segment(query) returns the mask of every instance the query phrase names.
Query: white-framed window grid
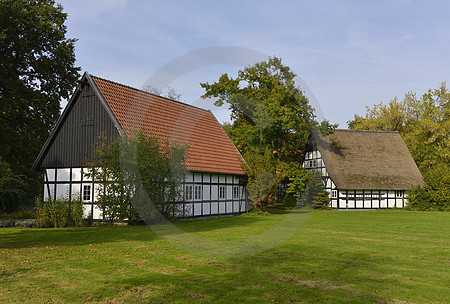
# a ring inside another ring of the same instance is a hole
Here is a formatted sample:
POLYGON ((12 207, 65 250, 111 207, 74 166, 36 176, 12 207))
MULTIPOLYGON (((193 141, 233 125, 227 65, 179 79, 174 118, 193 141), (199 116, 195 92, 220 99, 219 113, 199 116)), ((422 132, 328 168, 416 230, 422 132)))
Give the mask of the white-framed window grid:
POLYGON ((185 185, 185 191, 184 196, 186 201, 188 201, 192 200, 193 194, 193 186, 191 185, 185 185))
POLYGON ((219 199, 225 199, 226 197, 226 187, 224 186, 219 186, 219 199))
POLYGON ((239 186, 233 186, 233 199, 238 199, 240 198, 239 191, 239 186))
POLYGON ((91 185, 83 185, 83 200, 86 201, 90 201, 91 199, 92 192, 91 189, 91 185))
POLYGON ((202 198, 202 186, 200 185, 195 185, 194 188, 194 199, 197 200, 201 200, 202 198))

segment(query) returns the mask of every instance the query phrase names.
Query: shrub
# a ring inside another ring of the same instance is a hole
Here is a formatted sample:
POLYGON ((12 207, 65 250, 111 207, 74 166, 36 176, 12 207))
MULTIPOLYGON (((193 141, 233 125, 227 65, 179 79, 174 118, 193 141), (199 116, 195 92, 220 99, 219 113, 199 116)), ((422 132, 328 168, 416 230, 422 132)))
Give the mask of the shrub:
POLYGON ((142 131, 135 131, 128 137, 120 137, 108 144, 106 138, 100 137, 100 142, 95 152, 94 162, 89 164, 90 168, 88 175, 99 182, 104 190, 99 196, 98 205, 102 211, 105 219, 110 222, 128 220, 134 222, 142 220, 146 223, 157 221, 159 212, 166 218, 170 218, 175 213, 176 205, 172 204, 182 195, 179 186, 185 175, 185 162, 187 146, 183 146, 155 137, 146 136, 142 131))
POLYGON ((26 210, 22 211, 18 211, 11 213, 0 213, 0 218, 5 219, 33 219, 37 218, 37 212, 34 210, 26 210))
POLYGON ((36 200, 37 216, 37 221, 36 223, 38 227, 54 227, 58 228, 67 227, 77 227, 81 225, 83 217, 83 202, 78 198, 61 198, 59 199, 49 199, 43 202, 40 198, 36 200))
POLYGON ((300 206, 304 207, 309 206, 318 209, 329 209, 328 204, 330 200, 328 192, 324 190, 324 184, 320 172, 314 170, 312 171, 308 171, 307 179, 306 184, 305 191, 296 194, 300 200, 300 206))
POLYGON ((245 216, 243 217, 250 216, 269 216, 270 214, 269 212, 261 210, 260 210, 255 209, 248 212, 243 213, 239 216, 245 216))
POLYGON ((445 211, 450 211, 450 202, 449 198, 450 194, 450 173, 449 175, 450 166, 446 165, 440 165, 427 170, 424 174, 424 178, 427 185, 421 188, 417 188, 408 192, 408 204, 407 209, 414 210, 421 210, 426 211, 430 210, 445 211))
POLYGON ((283 201, 283 206, 288 207, 296 207, 297 203, 297 199, 293 193, 288 193, 284 196, 283 201))

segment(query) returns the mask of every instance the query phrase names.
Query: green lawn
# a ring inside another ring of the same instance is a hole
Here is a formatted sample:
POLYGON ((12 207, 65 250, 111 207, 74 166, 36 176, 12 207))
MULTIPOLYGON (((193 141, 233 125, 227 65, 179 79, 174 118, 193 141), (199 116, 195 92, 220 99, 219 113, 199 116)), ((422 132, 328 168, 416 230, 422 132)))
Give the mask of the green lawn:
POLYGON ((223 303, 450 303, 450 270, 449 233, 450 213, 394 211, 321 211, 285 213, 276 212, 268 216, 242 216, 183 221, 174 226, 162 225, 151 227, 113 227, 66 229, 32 229, 0 228, 0 303, 20 302, 31 303, 97 302, 126 303, 188 303, 192 302, 223 303))

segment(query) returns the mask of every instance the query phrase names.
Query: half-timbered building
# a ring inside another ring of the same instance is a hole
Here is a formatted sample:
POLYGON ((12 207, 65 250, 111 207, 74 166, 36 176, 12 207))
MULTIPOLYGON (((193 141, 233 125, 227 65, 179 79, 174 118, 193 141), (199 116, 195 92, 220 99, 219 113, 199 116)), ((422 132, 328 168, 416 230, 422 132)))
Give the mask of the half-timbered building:
POLYGON ((37 158, 32 169, 41 172, 44 186, 43 193, 44 200, 50 197, 54 198, 80 196, 84 202, 85 216, 91 215, 95 219, 102 219, 102 214, 95 202, 102 189, 98 181, 89 179, 85 174, 88 170, 86 164, 93 160, 93 153, 99 140, 99 135, 105 135, 105 140, 111 142, 119 136, 127 136, 137 129, 141 129, 148 135, 172 140, 188 146, 186 166, 188 171, 182 183, 183 198, 179 201, 188 216, 202 216, 239 213, 247 210, 246 193, 243 183, 244 172, 241 166, 244 160, 211 112, 191 105, 162 97, 85 73, 37 158))
POLYGON ((316 132, 312 132, 310 143, 307 147, 303 164, 304 167, 310 170, 315 170, 320 172, 325 186, 325 190, 329 192, 330 200, 329 206, 338 209, 370 209, 404 207, 407 203, 406 191, 425 184, 424 180, 402 138, 398 132, 385 131, 336 130, 333 134, 323 137, 316 132))

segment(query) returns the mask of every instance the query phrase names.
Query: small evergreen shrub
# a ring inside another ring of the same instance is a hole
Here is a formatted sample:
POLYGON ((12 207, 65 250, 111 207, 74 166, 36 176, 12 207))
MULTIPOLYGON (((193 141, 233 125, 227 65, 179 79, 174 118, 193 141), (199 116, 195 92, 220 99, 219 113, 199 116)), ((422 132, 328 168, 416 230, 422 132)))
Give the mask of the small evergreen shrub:
POLYGON ((293 193, 288 193, 284 196, 283 201, 283 206, 286 207, 296 207, 297 205, 297 199, 293 193))

